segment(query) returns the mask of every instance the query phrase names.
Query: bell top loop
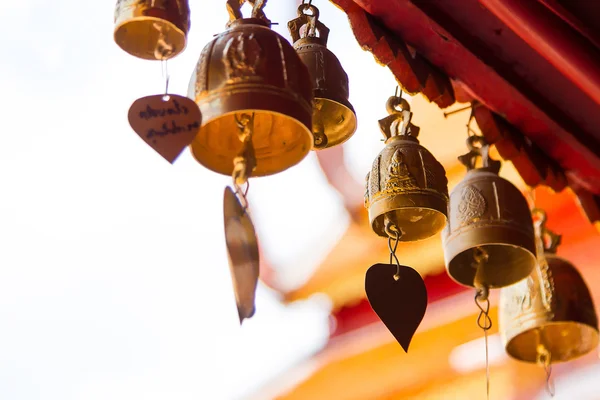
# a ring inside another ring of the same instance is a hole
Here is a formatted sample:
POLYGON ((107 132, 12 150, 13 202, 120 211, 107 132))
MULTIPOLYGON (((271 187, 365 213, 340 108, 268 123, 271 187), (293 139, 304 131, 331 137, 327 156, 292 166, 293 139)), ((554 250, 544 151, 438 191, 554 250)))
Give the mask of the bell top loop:
POLYGON ((264 12, 264 7, 266 6, 267 0, 227 0, 226 4, 229 15, 229 21, 226 27, 229 27, 237 21, 244 19, 241 8, 244 3, 248 2, 253 6, 252 11, 251 18, 256 20, 260 20, 269 27, 272 25, 271 21, 267 18, 264 12))
POLYGON ((493 160, 489 154, 490 146, 483 136, 473 135, 468 138, 466 142, 470 152, 458 157, 458 159, 467 169, 469 171, 476 169, 483 170, 497 174, 498 174, 501 168, 501 162, 497 160, 493 160), (484 165, 480 168, 476 168, 476 161, 480 156, 484 165))
POLYGON ((561 243, 562 239, 562 235, 556 233, 546 227, 547 215, 545 211, 539 208, 532 209, 532 216, 534 217, 534 221, 535 225, 539 227, 539 233, 543 246, 544 253, 555 254, 557 253, 557 248, 561 243))
POLYGON ((386 109, 389 115, 388 117, 379 120, 380 129, 384 135, 386 142, 391 139, 399 137, 403 139, 408 139, 418 143, 417 135, 419 134, 420 128, 411 123, 412 113, 410 110, 410 106, 406 99, 398 96, 391 96, 386 103, 386 109))
POLYGON ((325 46, 327 45, 328 37, 330 30, 323 23, 319 21, 319 11, 317 7, 309 3, 299 5, 298 10, 298 17, 288 22, 288 26, 294 45, 302 39, 306 39, 312 42, 325 46), (302 27, 306 27, 306 28, 302 33, 302 27), (306 12, 310 10, 310 14, 306 12))

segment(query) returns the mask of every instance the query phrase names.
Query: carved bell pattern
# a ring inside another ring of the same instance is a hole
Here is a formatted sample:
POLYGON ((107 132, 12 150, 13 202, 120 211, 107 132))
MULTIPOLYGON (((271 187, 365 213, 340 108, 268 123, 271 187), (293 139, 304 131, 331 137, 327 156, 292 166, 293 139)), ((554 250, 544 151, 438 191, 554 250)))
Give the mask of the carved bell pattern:
POLYGON ((575 267, 555 254, 561 238, 545 227, 546 215, 542 210, 533 210, 540 218, 537 228, 538 260, 537 267, 530 276, 514 285, 502 288, 500 292, 499 315, 499 329, 507 353, 514 358, 525 362, 540 363, 540 359, 546 359, 548 363, 565 362, 587 354, 598 346, 598 322, 593 301, 586 283, 575 267))
POLYGON ((535 242, 532 218, 527 201, 518 189, 511 183, 498 175, 501 163, 490 158, 488 145, 483 137, 471 136, 467 142, 470 152, 458 158, 468 169, 466 176, 450 193, 449 218, 442 236, 447 271, 451 278, 461 284, 468 286, 494 288, 507 286, 527 277, 535 267, 535 242), (476 169, 476 161, 480 157, 483 161, 483 166, 476 169))
POLYGON ((190 13, 188 0, 118 0, 115 7, 115 19, 114 40, 124 51, 138 58, 149 60, 166 60, 174 57, 186 49, 187 37, 190 27, 190 13))
POLYGON ((298 17, 287 24, 292 38, 294 48, 310 73, 314 89, 313 122, 314 150, 332 147, 343 143, 353 135, 357 127, 357 121, 355 111, 349 101, 349 86, 348 77, 337 57, 327 47, 329 30, 319 19, 319 11, 314 5, 303 4, 298 7, 298 17))
POLYGON ((203 124, 191 145, 192 154, 198 162, 209 169, 222 174, 231 175, 233 170, 233 161, 242 148, 238 120, 241 114, 254 115, 252 144, 255 150, 256 166, 252 176, 263 176, 278 173, 300 162, 312 148, 312 110, 313 90, 308 70, 287 40, 269 28, 271 23, 263 14, 264 1, 253 2, 252 18, 240 18, 239 3, 229 1, 228 5, 231 17, 227 30, 216 36, 203 50, 190 83, 188 96, 196 101, 203 115, 203 124))
POLYGON ((447 180, 444 168, 427 149, 420 145, 417 138, 420 129, 411 123, 412 114, 408 102, 400 97, 392 96, 387 103, 389 116, 379 121, 380 127, 386 139, 386 146, 374 161, 371 172, 367 176, 365 203, 373 231, 380 236, 386 237, 391 236, 388 227, 392 226, 400 231, 400 241, 413 241, 427 238, 439 232, 446 225, 448 198, 447 180))

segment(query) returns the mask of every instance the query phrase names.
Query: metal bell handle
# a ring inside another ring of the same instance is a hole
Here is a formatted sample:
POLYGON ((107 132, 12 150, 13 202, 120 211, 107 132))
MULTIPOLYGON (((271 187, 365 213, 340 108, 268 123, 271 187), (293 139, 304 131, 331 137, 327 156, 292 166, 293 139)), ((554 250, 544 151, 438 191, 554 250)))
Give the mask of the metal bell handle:
POLYGON ((270 20, 268 20, 263 10, 268 0, 227 0, 226 6, 228 10, 229 16, 229 22, 230 24, 235 21, 244 18, 241 11, 241 8, 244 3, 249 2, 253 6, 252 13, 252 18, 262 19, 270 24, 270 20))
POLYGON ((419 133, 420 128, 411 123, 412 113, 408 101, 400 96, 396 95, 389 98, 386 103, 386 109, 389 115, 389 116, 380 120, 379 121, 380 128, 386 139, 386 140, 396 136, 409 136, 416 139, 419 133))
POLYGON ((483 167, 490 170, 495 173, 499 173, 501 166, 501 161, 491 159, 489 152, 490 148, 489 144, 483 136, 473 135, 468 137, 466 143, 470 153, 458 157, 459 161, 466 166, 469 171, 476 168, 476 161, 478 157, 482 157, 483 167))
POLYGON ((555 254, 559 245, 561 244, 562 239, 562 235, 558 234, 547 228, 546 224, 547 220, 547 213, 543 209, 537 208, 532 209, 532 216, 537 218, 539 222, 535 221, 540 227, 540 234, 543 246, 544 253, 548 253, 555 254))
POLYGON ((327 45, 328 38, 330 30, 318 19, 320 14, 318 8, 310 3, 301 4, 298 8, 298 17, 288 22, 288 28, 292 38, 292 42, 294 43, 303 38, 300 33, 301 28, 308 24, 307 35, 304 37, 318 37, 321 43, 325 46, 327 45), (305 12, 311 10, 311 15, 305 12), (318 36, 315 35, 318 31, 318 36))

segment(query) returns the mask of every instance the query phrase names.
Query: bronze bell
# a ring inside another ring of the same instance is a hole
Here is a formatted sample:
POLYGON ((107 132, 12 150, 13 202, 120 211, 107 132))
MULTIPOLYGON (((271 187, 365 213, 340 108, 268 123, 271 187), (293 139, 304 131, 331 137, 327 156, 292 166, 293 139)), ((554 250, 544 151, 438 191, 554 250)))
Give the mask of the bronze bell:
POLYGON ((191 151, 198 162, 209 169, 222 174, 231 175, 233 170, 233 161, 242 148, 237 120, 241 113, 254 114, 253 141, 257 164, 252 176, 263 176, 278 173, 300 162, 312 148, 312 87, 308 70, 287 40, 270 29, 270 23, 262 12, 263 1, 254 3, 252 18, 240 19, 239 2, 229 2, 231 19, 228 29, 214 38, 203 50, 191 81, 188 96, 195 100, 203 114, 203 125, 191 145, 191 151))
POLYGON ((314 149, 318 150, 335 146, 343 143, 353 135, 357 127, 357 121, 355 112, 349 101, 349 86, 348 77, 337 57, 326 47, 329 33, 329 29, 319 21, 319 11, 315 6, 308 4, 301 4, 298 9, 298 17, 287 24, 297 53, 308 68, 314 87, 313 122, 314 149), (301 31, 304 27, 305 33, 301 36, 301 31))
POLYGON ((514 358, 525 362, 540 363, 541 358, 546 358, 548 363, 565 362, 586 354, 598 346, 598 322, 592 298, 585 282, 575 267, 565 260, 556 256, 556 250, 561 237, 544 228, 545 214, 542 214, 542 221, 538 230, 538 266, 528 278, 513 285, 502 289, 500 293, 499 314, 499 328, 507 353, 514 358))
POLYGON ((160 60, 172 58, 185 49, 190 25, 190 13, 188 0, 118 0, 115 9, 115 21, 114 40, 124 51, 138 58, 149 60, 160 60))
POLYGON ((379 121, 380 127, 386 139, 386 146, 374 161, 371 171, 367 177, 365 203, 374 233, 384 237, 395 237, 394 230, 398 230, 400 234, 399 241, 413 241, 427 238, 439 232, 446 225, 448 200, 447 180, 444 168, 427 149, 420 145, 417 138, 420 129, 411 123, 412 114, 408 102, 401 97, 391 96, 388 101, 386 107, 390 115, 379 121))
POLYGON ((458 158, 468 169, 466 176, 450 193, 449 219, 443 234, 444 253, 447 271, 451 278, 461 284, 469 286, 495 288, 507 286, 527 277, 535 266, 535 241, 531 214, 526 200, 519 190, 511 183, 498 175, 502 163, 490 158, 488 145, 483 137, 471 136, 467 141, 470 152, 458 158), (475 164, 480 156, 484 166, 476 169, 475 164))

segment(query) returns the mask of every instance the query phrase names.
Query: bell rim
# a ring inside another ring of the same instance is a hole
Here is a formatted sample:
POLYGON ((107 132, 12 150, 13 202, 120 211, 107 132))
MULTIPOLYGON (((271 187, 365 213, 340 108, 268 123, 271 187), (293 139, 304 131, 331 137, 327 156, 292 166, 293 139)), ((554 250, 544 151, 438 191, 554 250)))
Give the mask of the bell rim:
POLYGON ((473 279, 468 281, 458 279, 449 271, 458 268, 454 265, 449 264, 460 255, 475 248, 483 246, 494 245, 517 248, 522 250, 526 254, 530 256, 531 266, 526 274, 522 274, 523 276, 519 279, 515 280, 510 283, 500 285, 488 283, 488 287, 491 289, 498 289, 512 285, 517 283, 528 277, 535 268, 537 263, 537 259, 534 253, 533 253, 528 249, 521 246, 504 243, 486 243, 478 246, 474 246, 457 253, 448 261, 445 243, 443 242, 445 263, 448 276, 455 282, 466 287, 474 287, 474 280, 475 272, 473 272, 473 279))
MULTIPOLYGON (((352 124, 353 128, 349 134, 342 136, 342 140, 328 141, 327 145, 322 147, 313 146, 312 151, 318 151, 328 149, 346 143, 349 139, 353 137, 356 132, 358 128, 358 121, 355 110, 349 101, 343 102, 333 98, 315 97, 315 100, 330 102, 345 108, 351 111, 352 119, 352 124)), ((324 135, 327 136, 327 134, 324 135)))
MULTIPOLYGON (((270 176, 284 171, 292 167, 297 165, 305 159, 312 149, 313 143, 314 141, 312 131, 303 122, 296 118, 286 114, 270 110, 254 109, 248 109, 244 110, 237 110, 228 112, 205 122, 203 117, 202 126, 195 137, 198 137, 208 124, 228 115, 243 113, 249 113, 256 111, 267 112, 288 118, 296 122, 297 125, 302 128, 307 146, 307 149, 298 161, 289 165, 283 170, 264 172, 260 169, 260 163, 258 162, 255 170, 251 176, 256 177, 270 176)), ((202 161, 200 156, 196 154, 195 148, 196 138, 189 146, 188 146, 192 155, 197 162, 204 167, 216 173, 229 176, 233 173, 233 162, 231 163, 231 167, 226 169, 213 168, 213 167, 202 161)))
POLYGON ((139 54, 130 52, 117 37, 120 30, 126 25, 135 24, 141 22, 160 22, 165 24, 183 39, 182 41, 183 45, 181 48, 178 48, 166 58, 171 59, 183 52, 187 47, 187 38, 188 32, 187 32, 179 27, 173 22, 165 19, 151 16, 134 16, 136 17, 128 18, 116 23, 113 32, 113 40, 123 51, 135 57, 146 60, 154 61, 161 60, 154 57, 145 57, 139 54))
POLYGON ((535 334, 535 331, 543 327, 544 328, 565 325, 574 325, 587 331, 592 334, 593 345, 585 351, 579 352, 572 357, 565 359, 552 360, 552 364, 568 362, 585 355, 597 348, 600 341, 600 333, 599 328, 584 322, 578 321, 550 321, 540 325, 534 326, 513 336, 509 339, 504 339, 504 345, 506 353, 515 360, 531 363, 536 363, 537 359, 532 360, 528 358, 516 356, 513 351, 509 350, 509 346, 517 339, 525 335, 535 334))
POLYGON ((444 204, 447 205, 448 198, 444 195, 432 189, 421 189, 417 190, 412 190, 406 193, 400 193, 390 196, 382 196, 369 203, 367 208, 371 227, 374 232, 379 236, 384 237, 389 237, 384 229, 376 229, 375 225, 381 217, 391 210, 384 211, 384 205, 378 205, 393 197, 396 201, 403 197, 419 195, 424 196, 439 202, 435 205, 428 204, 427 206, 400 206, 393 210, 408 209, 420 209, 434 212, 439 216, 443 216, 444 220, 444 224, 436 231, 425 237, 417 238, 416 239, 409 235, 404 235, 400 237, 400 241, 405 242, 409 242, 425 240, 440 233, 444 228, 448 221, 447 208, 444 204))

